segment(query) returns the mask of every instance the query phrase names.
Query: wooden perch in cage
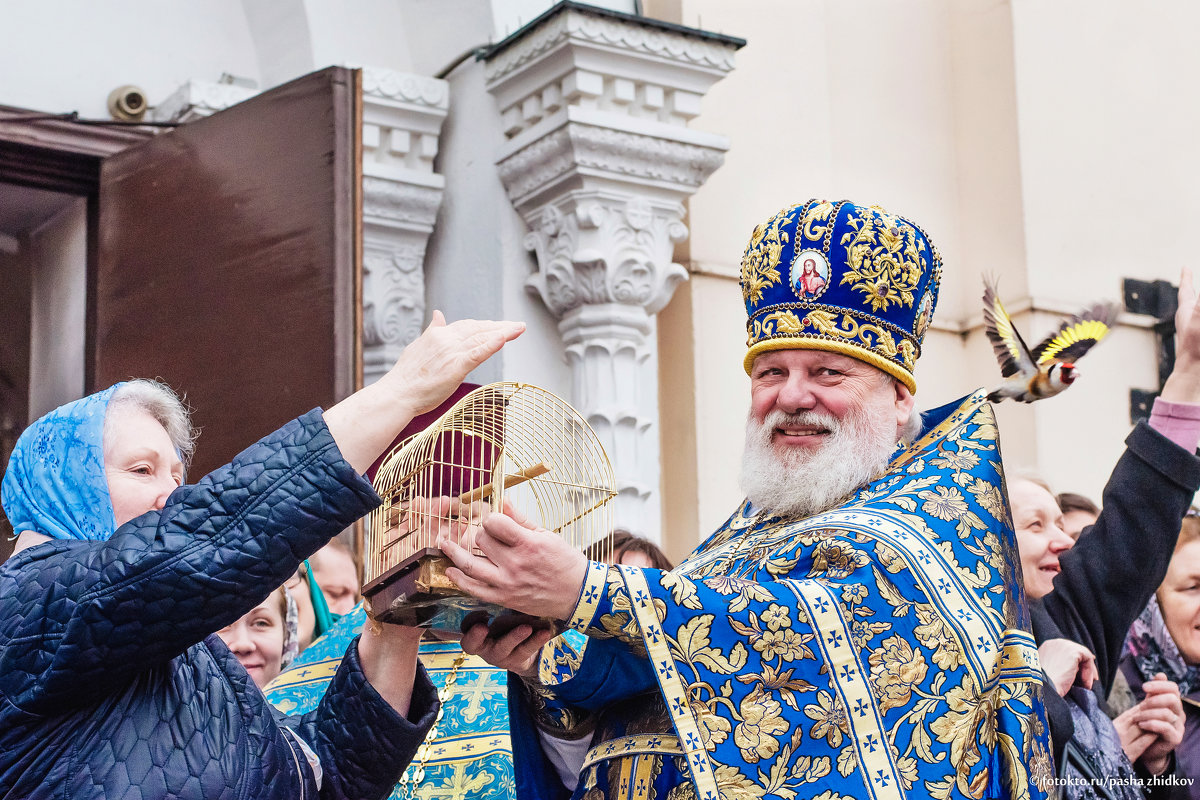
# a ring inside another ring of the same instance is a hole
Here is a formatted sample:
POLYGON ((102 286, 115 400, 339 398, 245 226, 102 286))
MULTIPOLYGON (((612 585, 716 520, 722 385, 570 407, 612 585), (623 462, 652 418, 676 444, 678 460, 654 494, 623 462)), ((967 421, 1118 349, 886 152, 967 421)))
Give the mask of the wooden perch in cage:
MULTIPOLYGON (((504 481, 504 488, 507 489, 550 472, 550 467, 542 461, 532 466, 513 474, 506 475, 504 481)), ((490 482, 475 489, 462 493, 457 500, 464 505, 487 499, 493 493, 493 484, 490 482)), ((387 523, 389 527, 400 525, 404 515, 408 513, 410 508, 409 502, 405 501, 394 507, 389 509, 387 513, 387 523)), ((397 543, 400 539, 393 539, 384 544, 383 550, 397 543)), ((431 513, 427 511, 421 513, 431 513)))
MULTIPOLYGON (((503 482, 504 490, 548 473, 551 468, 542 461, 517 473, 506 475, 503 482)), ((466 504, 486 499, 493 493, 493 483, 490 482, 484 485, 460 495, 459 499, 461 503, 466 504)))

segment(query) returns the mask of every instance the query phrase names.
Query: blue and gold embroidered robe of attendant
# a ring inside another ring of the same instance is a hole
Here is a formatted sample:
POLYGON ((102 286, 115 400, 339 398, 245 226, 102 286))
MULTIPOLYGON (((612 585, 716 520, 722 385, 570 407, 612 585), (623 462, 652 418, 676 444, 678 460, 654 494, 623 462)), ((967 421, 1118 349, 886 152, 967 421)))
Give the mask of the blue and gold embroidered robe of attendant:
MULTIPOLYGON (((389 797, 396 800, 510 800, 515 796, 512 756, 506 701, 506 673, 475 656, 465 655, 457 642, 421 641, 418 655, 444 703, 423 764, 420 750, 405 774, 412 782, 410 795, 399 782, 389 797)), ((362 628, 367 616, 359 604, 298 656, 294 664, 265 687, 264 692, 269 702, 286 714, 304 713, 318 706, 350 643, 362 628)))
POLYGON ((537 687, 509 679, 519 797, 557 795, 534 749, 536 723, 549 734, 600 719, 575 798, 822 798, 1042 798, 1052 772, 1036 649, 1028 627, 992 409, 979 393, 925 415, 925 433, 891 461, 888 471, 834 510, 798 522, 754 515, 746 505, 673 572, 592 564, 571 626, 587 635, 580 644, 561 636, 543 651, 537 687), (655 707, 666 725, 654 726, 655 707))

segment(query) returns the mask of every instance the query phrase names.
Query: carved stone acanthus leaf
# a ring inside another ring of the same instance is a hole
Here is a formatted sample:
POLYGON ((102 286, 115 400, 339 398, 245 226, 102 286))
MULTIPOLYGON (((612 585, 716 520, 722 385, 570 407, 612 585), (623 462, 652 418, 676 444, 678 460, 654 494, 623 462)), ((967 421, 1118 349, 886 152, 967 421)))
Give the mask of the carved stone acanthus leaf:
POLYGON ((368 252, 364 254, 364 289, 363 322, 364 346, 371 347, 391 345, 401 348, 415 339, 421 332, 424 315, 424 281, 422 272, 425 246, 423 241, 419 244, 398 245, 389 251, 368 252))
POLYGON ((615 19, 596 16, 574 10, 569 10, 548 20, 536 29, 488 59, 485 74, 486 82, 492 83, 543 55, 568 39, 605 46, 615 46, 647 55, 726 72, 732 70, 735 49, 732 45, 615 19))
POLYGON ((428 106, 432 108, 447 109, 449 101, 449 89, 446 81, 430 77, 398 72, 393 70, 371 67, 362 67, 364 95, 377 97, 428 106))
POLYGON ((657 181, 678 185, 688 196, 702 185, 713 172, 724 163, 723 147, 698 145, 670 139, 573 122, 539 139, 499 162, 499 175, 509 195, 518 206, 523 198, 575 169, 599 170, 631 178, 657 181))
POLYGON ((638 307, 651 314, 656 313, 668 302, 677 284, 686 278, 686 270, 670 260, 673 243, 686 237, 686 228, 681 221, 683 207, 654 208, 643 198, 633 198, 617 208, 598 201, 582 204, 573 213, 565 214, 556 206, 545 206, 524 241, 526 248, 536 252, 539 268, 526 282, 527 288, 538 293, 551 311, 560 318, 580 306, 613 303, 638 307))
POLYGON ((397 223, 432 229, 442 199, 443 189, 366 176, 363 180, 363 215, 397 223))

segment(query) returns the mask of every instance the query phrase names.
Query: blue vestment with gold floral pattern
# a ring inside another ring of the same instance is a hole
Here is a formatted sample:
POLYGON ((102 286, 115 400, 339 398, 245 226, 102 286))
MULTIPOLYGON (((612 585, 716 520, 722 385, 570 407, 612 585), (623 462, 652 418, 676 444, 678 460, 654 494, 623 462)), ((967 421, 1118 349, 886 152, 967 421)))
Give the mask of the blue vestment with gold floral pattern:
POLYGON ((894 458, 886 472, 836 509, 799 521, 757 515, 745 504, 680 566, 671 572, 592 563, 571 626, 587 635, 581 642, 561 636, 543 650, 538 685, 511 680, 510 696, 519 798, 564 796, 536 752, 536 729, 567 739, 588 725, 597 728, 574 797, 660 800, 758 798, 1043 798, 1052 772, 1036 647, 1028 627, 992 409, 981 392, 926 414, 924 435, 894 458))
MULTIPOLYGON (((515 796, 512 756, 506 700, 506 673, 475 656, 465 655, 457 642, 421 641, 419 656, 443 703, 427 753, 420 750, 405 775, 412 782, 411 795, 407 794, 402 783, 396 786, 389 798, 403 800, 411 796, 420 800, 509 800, 515 796)), ((300 714, 316 708, 352 640, 358 635, 367 617, 360 604, 302 652, 290 668, 265 687, 266 699, 286 714, 300 714)))

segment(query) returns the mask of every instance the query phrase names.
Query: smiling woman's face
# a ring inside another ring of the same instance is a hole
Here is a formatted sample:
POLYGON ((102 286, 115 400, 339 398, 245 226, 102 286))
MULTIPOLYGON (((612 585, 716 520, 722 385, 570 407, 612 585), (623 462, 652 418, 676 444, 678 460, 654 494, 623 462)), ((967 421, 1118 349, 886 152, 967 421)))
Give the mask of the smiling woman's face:
POLYGON ((1009 483, 1009 496, 1017 542, 1021 560, 1026 593, 1032 599, 1043 598, 1052 591, 1054 578, 1060 571, 1059 556, 1074 545, 1074 540, 1064 531, 1062 514, 1053 496, 1042 487, 1027 480, 1015 479, 1009 483))
POLYGON ((280 592, 276 591, 262 603, 231 625, 219 631, 218 635, 246 670, 260 689, 280 673, 285 637, 285 631, 280 592))

